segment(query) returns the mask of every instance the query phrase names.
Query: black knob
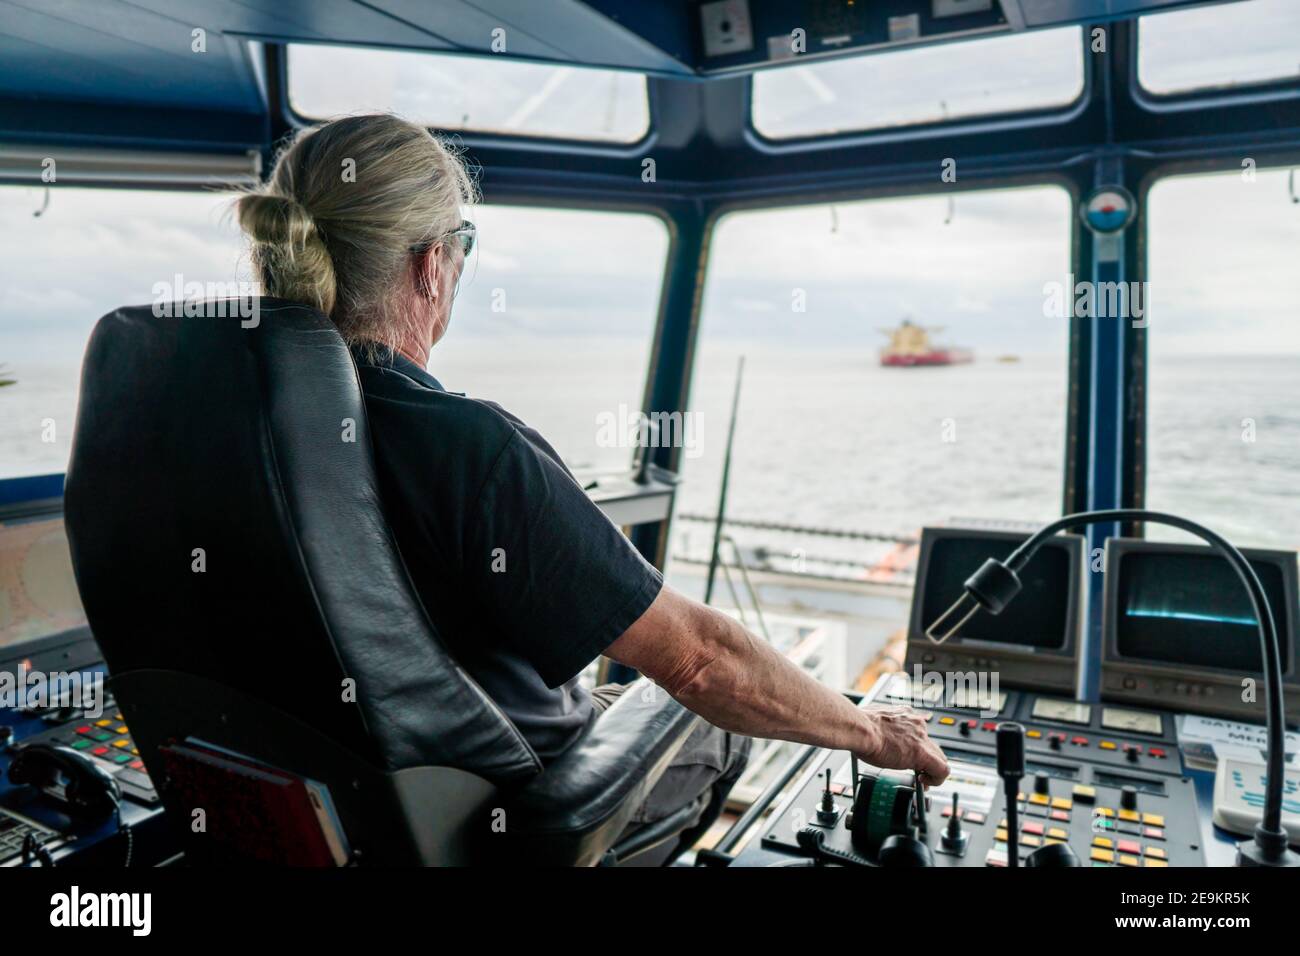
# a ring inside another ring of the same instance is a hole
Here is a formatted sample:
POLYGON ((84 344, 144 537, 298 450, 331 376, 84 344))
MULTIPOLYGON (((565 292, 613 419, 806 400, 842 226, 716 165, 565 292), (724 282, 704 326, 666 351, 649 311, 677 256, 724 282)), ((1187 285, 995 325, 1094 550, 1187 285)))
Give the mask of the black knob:
POLYGON ((1128 747, 1126 750, 1126 758, 1129 763, 1137 763, 1139 759, 1139 755, 1138 750, 1134 747, 1128 747))
POLYGON ((1048 843, 1034 850, 1025 858, 1025 867, 1074 867, 1079 866, 1078 857, 1066 843, 1048 843))
POLYGON ((1049 793, 1049 777, 1047 773, 1041 772, 1037 772, 1035 776, 1034 788, 1036 793, 1045 795, 1049 793))
POLYGON ((971 731, 968 723, 964 721, 958 724, 959 734, 964 737, 969 737, 971 731))
POLYGON ((1049 736, 1049 749, 1056 751, 1060 751, 1062 744, 1062 738, 1057 735, 1053 734, 1049 736))
POLYGON ((1135 787, 1131 785, 1124 785, 1121 790, 1121 808, 1129 810, 1135 810, 1137 806, 1137 791, 1135 787))

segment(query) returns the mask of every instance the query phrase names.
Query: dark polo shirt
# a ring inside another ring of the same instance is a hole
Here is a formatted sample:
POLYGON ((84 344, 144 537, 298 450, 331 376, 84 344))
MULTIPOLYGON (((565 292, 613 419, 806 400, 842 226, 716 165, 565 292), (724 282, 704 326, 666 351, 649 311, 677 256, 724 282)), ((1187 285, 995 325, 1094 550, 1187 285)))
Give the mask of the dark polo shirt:
POLYGON ((535 431, 494 403, 447 392, 433 376, 399 354, 372 360, 354 350, 366 403, 384 507, 408 569, 428 613, 451 653, 508 715, 545 762, 566 750, 593 716, 589 694, 577 685, 576 675, 637 620, 658 595, 663 579, 587 496, 551 446, 535 431))

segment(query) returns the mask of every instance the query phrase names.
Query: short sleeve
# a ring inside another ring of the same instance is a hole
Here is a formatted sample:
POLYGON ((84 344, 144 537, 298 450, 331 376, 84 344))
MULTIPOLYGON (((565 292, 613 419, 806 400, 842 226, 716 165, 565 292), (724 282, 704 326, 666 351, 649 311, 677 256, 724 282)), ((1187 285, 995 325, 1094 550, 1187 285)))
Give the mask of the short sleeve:
POLYGON ((463 554, 467 581, 512 648, 533 666, 549 687, 557 687, 576 675, 640 618, 662 589, 662 575, 638 553, 623 533, 602 513, 563 466, 516 430, 492 465, 472 513, 466 517, 463 554))

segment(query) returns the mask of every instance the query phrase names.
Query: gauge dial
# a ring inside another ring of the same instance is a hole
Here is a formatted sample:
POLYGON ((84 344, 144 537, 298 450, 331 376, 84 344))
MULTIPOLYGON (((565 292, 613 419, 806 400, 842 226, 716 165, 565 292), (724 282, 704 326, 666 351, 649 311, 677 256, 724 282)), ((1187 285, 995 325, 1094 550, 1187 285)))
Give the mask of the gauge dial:
POLYGON ((1091 718, 1091 706, 1087 704, 1064 700, 1049 698, 1037 698, 1034 703, 1031 716, 1038 719, 1069 723, 1086 726, 1090 724, 1091 718))
POLYGON ((1105 707, 1102 711, 1102 726, 1106 729, 1156 735, 1163 734, 1163 721, 1161 715, 1157 714, 1110 707, 1105 707))

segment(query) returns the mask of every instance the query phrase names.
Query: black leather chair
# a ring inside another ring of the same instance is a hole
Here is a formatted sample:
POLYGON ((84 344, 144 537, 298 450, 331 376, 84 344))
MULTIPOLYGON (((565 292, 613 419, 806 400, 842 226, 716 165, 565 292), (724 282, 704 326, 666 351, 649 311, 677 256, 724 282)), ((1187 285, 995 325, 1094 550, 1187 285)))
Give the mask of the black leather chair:
POLYGON ((351 356, 326 316, 294 303, 262 298, 256 323, 238 316, 233 303, 205 302, 198 317, 158 317, 149 306, 118 309, 100 320, 88 344, 65 501, 75 572, 90 624, 111 672, 111 683, 192 862, 266 858, 265 820, 248 793, 213 793, 201 809, 169 773, 159 748, 197 740, 327 787, 355 862, 399 864, 527 863, 584 865, 620 860, 676 837, 682 820, 636 834, 624 847, 614 845, 629 818, 693 728, 696 718, 661 691, 634 688, 604 714, 571 751, 545 769, 514 725, 445 650, 407 575, 379 499, 362 395, 351 356))

